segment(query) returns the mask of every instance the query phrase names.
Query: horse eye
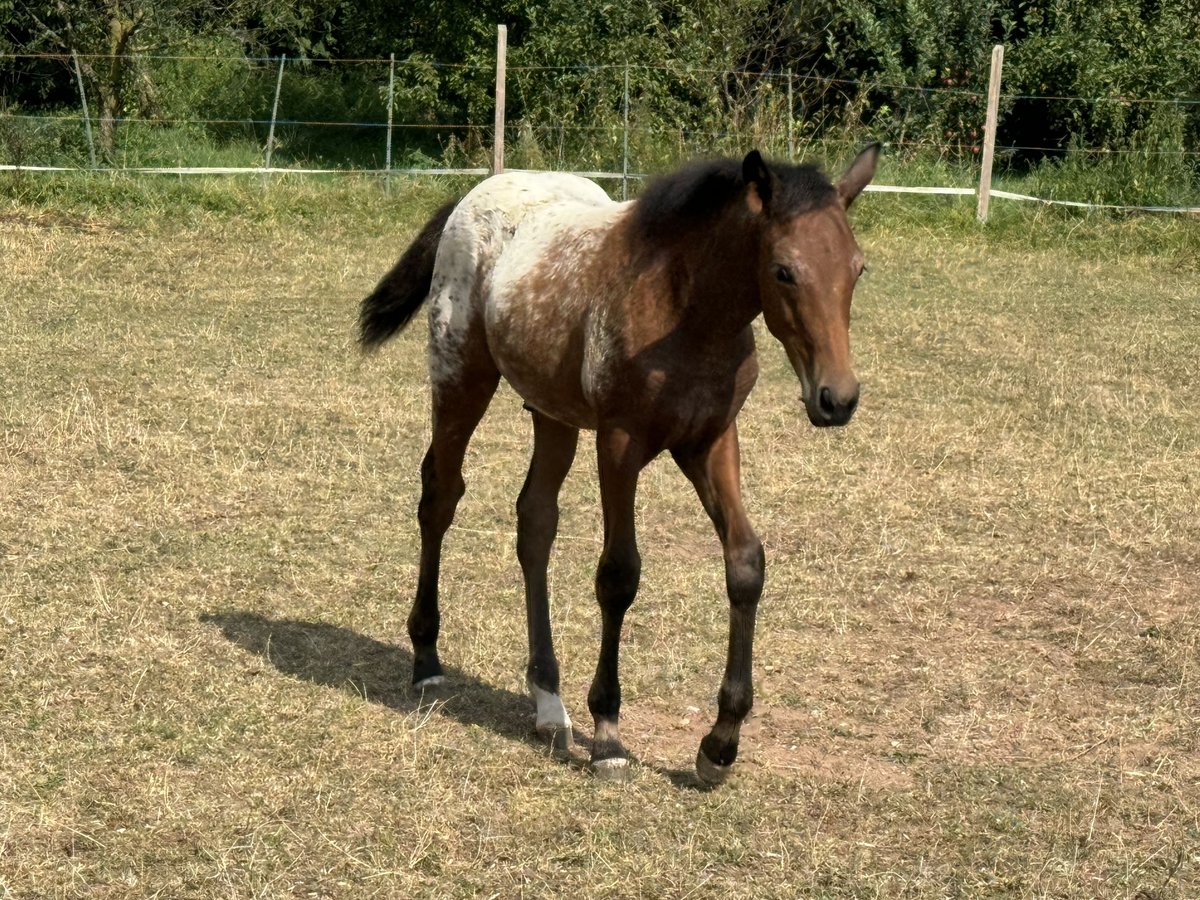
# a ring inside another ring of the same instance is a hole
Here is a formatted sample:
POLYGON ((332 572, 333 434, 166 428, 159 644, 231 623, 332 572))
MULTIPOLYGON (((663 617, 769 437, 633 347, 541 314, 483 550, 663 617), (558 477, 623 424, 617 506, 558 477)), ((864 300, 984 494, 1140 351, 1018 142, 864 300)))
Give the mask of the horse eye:
POLYGON ((781 283, 790 285, 795 284, 795 279, 793 273, 790 268, 784 265, 777 265, 775 271, 775 277, 781 283))

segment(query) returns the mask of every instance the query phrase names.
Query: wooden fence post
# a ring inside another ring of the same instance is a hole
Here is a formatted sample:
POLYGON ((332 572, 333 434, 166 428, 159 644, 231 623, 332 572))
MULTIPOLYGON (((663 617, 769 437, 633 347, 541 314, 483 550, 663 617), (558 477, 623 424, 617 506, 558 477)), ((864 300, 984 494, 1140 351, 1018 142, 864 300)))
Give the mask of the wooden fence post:
POLYGON ((787 123, 788 157, 790 162, 795 162, 794 117, 794 100, 793 73, 790 69, 787 73, 787 123))
POLYGON ((504 171, 505 89, 507 34, 506 25, 497 25, 496 79, 495 86, 495 111, 493 173, 498 174, 504 171))
POLYGON ((998 113, 998 108, 1004 50, 1003 45, 995 45, 992 54, 988 91, 984 141, 977 207, 977 220, 981 223, 987 222, 990 200, 991 182, 998 113))

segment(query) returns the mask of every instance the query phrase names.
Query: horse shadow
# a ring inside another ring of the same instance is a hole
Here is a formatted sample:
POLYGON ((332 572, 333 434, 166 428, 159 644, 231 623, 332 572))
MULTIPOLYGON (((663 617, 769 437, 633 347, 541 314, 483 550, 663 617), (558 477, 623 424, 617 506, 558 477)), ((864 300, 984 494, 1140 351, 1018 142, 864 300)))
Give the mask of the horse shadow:
MULTIPOLYGON (((589 769, 590 737, 573 728, 574 750, 553 752, 536 734, 533 728, 536 707, 529 696, 494 686, 454 666, 444 666, 447 683, 433 690, 418 690, 410 684, 413 656, 410 650, 374 639, 345 627, 324 622, 269 618, 246 610, 201 614, 200 621, 217 626, 225 638, 252 655, 258 656, 288 676, 330 688, 352 691, 368 700, 405 714, 433 707, 465 725, 482 727, 506 738, 538 747, 574 769, 589 769)), ((680 789, 701 787, 692 772, 649 766, 680 789)))

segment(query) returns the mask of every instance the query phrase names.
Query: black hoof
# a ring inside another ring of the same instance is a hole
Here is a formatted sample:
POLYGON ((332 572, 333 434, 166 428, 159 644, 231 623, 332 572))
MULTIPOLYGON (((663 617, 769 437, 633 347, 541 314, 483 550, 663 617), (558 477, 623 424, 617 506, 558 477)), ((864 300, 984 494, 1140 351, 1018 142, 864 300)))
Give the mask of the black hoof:
POLYGON ((412 680, 414 688, 419 690, 439 684, 444 680, 444 673, 436 651, 431 649, 418 650, 414 652, 412 680))
POLYGON ((540 739, 558 753, 567 753, 574 747, 573 735, 570 726, 543 725, 535 728, 540 739))
POLYGON ((593 772, 598 780, 616 783, 623 783, 629 781, 632 776, 631 770, 626 757, 612 757, 605 759, 592 761, 593 772))
POLYGON ((717 786, 723 784, 727 779, 732 769, 732 764, 722 765, 711 761, 701 748, 697 755, 696 762, 696 773, 700 782, 707 786, 717 786))

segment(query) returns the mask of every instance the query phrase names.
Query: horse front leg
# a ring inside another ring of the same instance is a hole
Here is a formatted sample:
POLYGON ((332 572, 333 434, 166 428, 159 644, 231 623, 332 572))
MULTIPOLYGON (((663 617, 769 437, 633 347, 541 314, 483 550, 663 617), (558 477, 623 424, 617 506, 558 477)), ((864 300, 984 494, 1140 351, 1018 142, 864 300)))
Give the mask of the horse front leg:
POLYGON ((765 575, 765 559, 762 545, 748 520, 741 499, 739 446, 735 422, 710 445, 690 451, 676 451, 674 456, 681 469, 693 484, 722 542, 727 590, 730 606, 730 625, 726 667, 719 693, 717 721, 701 743, 696 762, 697 775, 704 784, 719 784, 725 780, 737 755, 741 724, 749 713, 753 704, 752 654, 757 606, 762 592, 765 575))
POLYGON ((619 738, 618 720, 621 698, 618 671, 619 646, 625 613, 635 598, 640 578, 641 562, 636 543, 634 505, 638 474, 646 461, 641 448, 625 431, 609 430, 597 433, 597 457, 604 525, 604 544, 596 575, 596 593, 601 615, 601 643, 597 668, 588 696, 588 706, 594 720, 594 740, 591 760, 597 776, 608 778, 623 778, 629 755, 619 738))

